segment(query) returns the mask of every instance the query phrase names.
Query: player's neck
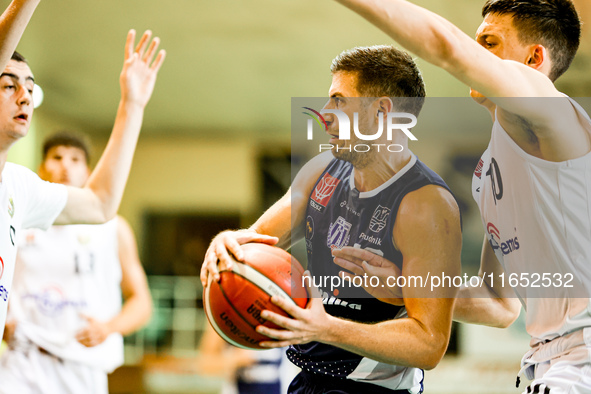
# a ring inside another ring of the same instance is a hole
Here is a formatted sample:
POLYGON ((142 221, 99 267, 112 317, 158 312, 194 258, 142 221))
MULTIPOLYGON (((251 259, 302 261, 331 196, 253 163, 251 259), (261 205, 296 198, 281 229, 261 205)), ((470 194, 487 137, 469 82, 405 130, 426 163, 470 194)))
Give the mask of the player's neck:
POLYGON ((361 192, 367 192, 376 189, 385 183, 406 166, 411 159, 411 153, 407 148, 401 152, 392 153, 385 155, 378 155, 373 163, 363 168, 355 168, 354 176, 355 188, 361 192))
POLYGON ((4 149, 6 150, 0 150, 0 182, 2 182, 2 173, 4 169, 7 159, 8 153, 8 149, 4 149))

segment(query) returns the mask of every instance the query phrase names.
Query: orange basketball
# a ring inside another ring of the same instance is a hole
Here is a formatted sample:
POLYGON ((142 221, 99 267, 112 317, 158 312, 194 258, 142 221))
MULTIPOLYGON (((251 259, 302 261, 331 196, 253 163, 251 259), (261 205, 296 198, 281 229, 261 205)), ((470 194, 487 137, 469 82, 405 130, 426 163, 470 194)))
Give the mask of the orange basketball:
POLYGON ((281 297, 301 307, 305 307, 308 297, 306 289, 302 285, 302 279, 303 269, 298 261, 282 249, 262 243, 249 243, 242 246, 244 253, 244 262, 234 261, 232 270, 220 272, 220 281, 215 283, 210 276, 209 284, 205 287, 203 298, 205 312, 210 323, 216 332, 229 343, 240 348, 255 349, 263 349, 258 343, 271 338, 256 332, 256 326, 261 325, 278 329, 276 325, 263 319, 259 314, 266 309, 288 317, 287 313, 271 302, 271 296, 275 295, 281 297))

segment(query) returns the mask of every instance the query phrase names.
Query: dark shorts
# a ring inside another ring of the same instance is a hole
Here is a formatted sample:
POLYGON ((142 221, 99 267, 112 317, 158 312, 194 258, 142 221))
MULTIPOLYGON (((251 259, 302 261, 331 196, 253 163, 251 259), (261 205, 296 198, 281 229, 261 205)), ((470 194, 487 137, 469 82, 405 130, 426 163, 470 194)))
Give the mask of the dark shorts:
POLYGON ((365 394, 369 393, 374 394, 409 394, 408 390, 391 390, 377 385, 358 382, 347 379, 340 379, 313 374, 301 371, 294 379, 291 383, 288 390, 288 394, 365 394))

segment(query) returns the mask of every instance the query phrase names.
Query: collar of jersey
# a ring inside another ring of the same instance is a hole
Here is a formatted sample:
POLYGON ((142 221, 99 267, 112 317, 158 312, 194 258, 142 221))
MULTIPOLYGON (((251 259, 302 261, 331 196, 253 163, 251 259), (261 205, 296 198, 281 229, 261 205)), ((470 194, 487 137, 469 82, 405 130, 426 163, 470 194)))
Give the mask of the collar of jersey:
MULTIPOLYGON (((407 164, 399 171, 392 177, 387 181, 378 187, 370 191, 364 192, 359 192, 359 198, 369 198, 375 196, 379 193, 384 190, 391 185, 398 179, 404 175, 407 171, 415 165, 417 159, 415 155, 411 152, 411 158, 407 164)), ((355 190, 354 175, 354 169, 353 167, 350 177, 349 181, 351 190, 355 190)))

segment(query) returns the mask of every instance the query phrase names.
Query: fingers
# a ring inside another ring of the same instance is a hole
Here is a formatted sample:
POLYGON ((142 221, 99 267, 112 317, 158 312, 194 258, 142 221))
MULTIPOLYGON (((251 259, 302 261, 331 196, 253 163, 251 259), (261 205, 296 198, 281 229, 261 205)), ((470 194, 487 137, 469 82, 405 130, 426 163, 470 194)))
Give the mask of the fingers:
POLYGON ((148 48, 148 49, 143 57, 143 61, 149 64, 151 63, 158 47, 160 43, 160 39, 157 37, 155 37, 150 44, 148 48))
MULTIPOLYGON (((297 321, 288 317, 283 316, 274 312, 267 310, 261 311, 261 317, 283 328, 290 330, 297 330, 297 321)), ((261 325, 257 327, 257 332, 259 327, 265 327, 261 325)))
POLYGON ((335 256, 334 260, 333 260, 335 264, 336 264, 342 268, 352 272, 357 275, 363 275, 364 271, 362 267, 361 267, 357 264, 348 260, 338 257, 335 256))
MULTIPOLYGON (((290 303, 283 298, 278 296, 271 297, 272 304, 273 303, 285 311, 290 315, 296 319, 301 317, 301 312, 303 309, 298 306, 294 304, 290 303)), ((263 315, 274 313, 267 310, 268 311, 263 311, 261 316, 266 319, 263 315)))
POLYGON ((283 330, 277 329, 273 329, 262 325, 256 326, 256 331, 259 333, 267 336, 274 339, 287 341, 291 340, 295 338, 294 332, 290 331, 283 330))
POLYGON ((125 60, 128 60, 133 54, 133 45, 135 41, 135 37, 136 33, 134 29, 131 29, 128 33, 125 46, 125 60))
POLYGON ((279 348, 286 347, 290 345, 295 342, 287 341, 263 341, 258 344, 261 346, 267 348, 279 348))
POLYGON ((156 73, 158 72, 166 56, 166 51, 164 50, 160 50, 154 62, 151 67, 151 70, 155 72, 156 73))
POLYGON ((144 52, 146 48, 152 33, 150 30, 146 30, 142 36, 138 44, 135 49, 135 53, 137 53, 139 57, 139 58, 143 58, 144 52))

